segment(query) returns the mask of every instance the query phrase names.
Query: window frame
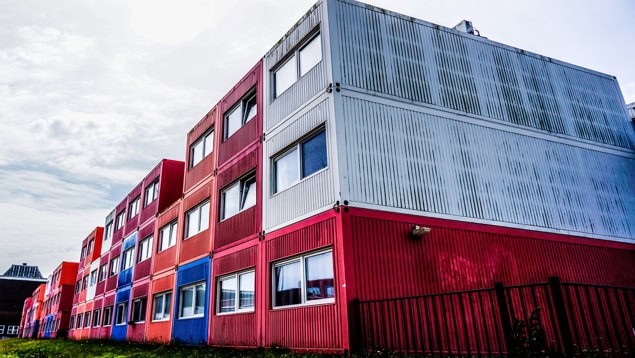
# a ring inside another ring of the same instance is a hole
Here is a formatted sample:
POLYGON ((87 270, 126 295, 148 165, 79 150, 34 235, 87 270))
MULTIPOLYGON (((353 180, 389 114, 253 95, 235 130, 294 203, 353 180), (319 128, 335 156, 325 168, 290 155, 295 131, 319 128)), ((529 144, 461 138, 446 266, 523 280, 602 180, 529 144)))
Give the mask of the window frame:
POLYGON ((82 323, 84 314, 83 313, 79 313, 78 315, 77 313, 77 318, 75 324, 76 322, 76 329, 81 329, 83 328, 83 324, 82 323))
POLYGON ((152 301, 151 322, 160 322, 169 321, 171 317, 172 305, 173 298, 172 295, 172 290, 165 290, 167 291, 160 292, 152 296, 152 301), (158 319, 155 318, 155 313, 156 299, 161 297, 162 301, 162 318, 158 319), (167 295, 171 295, 169 300, 170 306, 167 312, 167 318, 166 315, 165 308, 168 301, 166 298, 167 295))
POLYGON ((192 319, 201 318, 205 316, 205 309, 207 306, 205 301, 207 301, 205 298, 202 304, 203 308, 203 313, 198 314, 194 313, 196 309, 197 305, 196 296, 196 287, 202 284, 205 288, 205 292, 207 292, 207 282, 204 280, 190 284, 179 287, 179 304, 177 313, 177 319, 192 319), (193 314, 189 316, 182 316, 183 304, 183 292, 188 288, 193 288, 192 310, 193 314))
POLYGON ((223 117, 223 142, 227 141, 230 138, 242 128, 249 122, 253 119, 258 116, 258 103, 257 88, 252 88, 243 96, 232 105, 229 110, 226 111, 223 117), (228 131, 229 118, 232 113, 237 110, 241 110, 240 116, 241 122, 239 127, 233 132, 230 135, 228 131), (256 113, 254 116, 247 118, 248 112, 247 113, 248 105, 254 99, 256 108, 256 113))
POLYGON ((88 254, 92 253, 94 248, 95 239, 91 239, 88 244, 86 252, 88 254))
POLYGON ((89 282, 88 287, 92 287, 96 285, 98 281, 98 269, 94 269, 96 270, 91 271, 89 275, 89 282))
POLYGON ((105 281, 108 276, 108 263, 104 263, 106 264, 100 265, 99 270, 98 279, 98 283, 105 281))
POLYGON ((106 225, 104 231, 104 237, 103 241, 107 241, 112 237, 114 230, 114 220, 110 220, 106 225))
POLYGON ((147 309, 147 296, 143 296, 145 297, 134 298, 132 301, 129 320, 130 323, 143 323, 146 321, 147 309), (139 308, 140 312, 136 312, 137 307, 139 308), (138 313, 140 317, 134 317, 138 313), (138 304, 138 306, 135 305, 138 304))
POLYGON ((120 230, 124 227, 125 223, 126 214, 126 210, 124 209, 116 215, 115 222, 115 228, 114 230, 115 232, 120 230))
POLYGON ((333 248, 331 247, 325 249, 321 249, 302 254, 271 263, 271 309, 276 310, 326 304, 334 304, 337 295, 334 291, 334 297, 307 301, 306 296, 307 291, 306 288, 306 259, 315 256, 330 252, 333 265, 332 269, 333 271, 334 290, 337 288, 335 276, 336 276, 335 262, 333 260, 333 248), (275 274, 275 268, 281 266, 287 265, 295 262, 299 262, 301 267, 301 290, 300 295, 302 303, 279 306, 276 305, 276 288, 277 284, 275 274))
POLYGON ((219 212, 220 222, 224 221, 237 215, 244 211, 257 205, 258 203, 258 188, 257 190, 258 183, 255 172, 251 171, 246 174, 222 188, 220 192, 220 208, 219 212), (226 198, 225 194, 227 191, 237 185, 239 186, 239 194, 238 211, 230 216, 226 216, 225 212, 226 204, 226 198), (243 206, 246 196, 245 189, 247 182, 251 181, 253 179, 255 186, 256 193, 255 195, 256 199, 253 205, 247 206, 248 207, 243 206))
POLYGON ((188 170, 193 168, 201 162, 211 154, 214 152, 215 138, 214 139, 215 130, 214 125, 207 130, 192 143, 189 147, 189 151, 188 170), (204 145, 203 146, 202 151, 203 155, 200 160, 194 163, 194 155, 196 146, 200 144, 204 145), (206 154, 206 140, 209 136, 212 140, 211 146, 212 146, 211 150, 206 154))
POLYGON ((127 300, 121 302, 116 305, 115 312, 115 318, 114 325, 117 326, 126 325, 126 321, 128 312, 127 313, 128 305, 128 301, 127 300), (119 324, 119 307, 123 307, 122 314, 123 321, 119 324))
POLYGON ((152 252, 153 234, 151 234, 140 241, 139 241, 138 245, 136 263, 140 263, 145 261, 151 258, 152 256, 152 252), (144 243, 147 243, 147 247, 145 251, 143 250, 144 246, 144 243), (144 252, 147 254, 144 258, 143 256, 144 252))
POLYGON ((324 61, 324 48, 321 36, 321 31, 317 29, 308 34, 294 49, 286 54, 283 59, 277 63, 270 72, 271 74, 271 86, 272 100, 277 99, 314 68, 324 61), (305 49, 315 38, 320 37, 320 51, 321 59, 303 74, 301 72, 301 51, 305 49), (290 61, 294 61, 295 79, 291 85, 278 94, 277 90, 276 73, 290 61))
POLYGON ((204 231, 209 229, 210 225, 210 221, 208 216, 208 221, 207 228, 201 229, 202 218, 202 214, 201 209, 206 205, 208 205, 208 215, 210 215, 211 209, 211 201, 209 197, 191 208, 185 212, 184 218, 185 218, 184 228, 185 228, 184 236, 184 240, 188 239, 204 231), (189 218, 191 213, 195 211, 199 211, 198 220, 198 231, 189 236, 189 228, 190 222, 189 218))
POLYGON ((123 251, 121 255, 121 257, 122 255, 120 272, 130 269, 134 266, 134 257, 135 259, 134 252, 135 246, 133 246, 123 251), (128 265, 127 261, 130 261, 129 266, 128 265), (128 255, 126 254, 131 253, 128 255))
POLYGON ((110 267, 108 275, 109 278, 114 276, 118 274, 120 271, 120 256, 122 255, 118 255, 111 260, 110 261, 110 267), (114 267, 114 272, 113 270, 114 267))
POLYGON ((132 219, 138 215, 140 211, 140 195, 137 195, 131 202, 128 207, 128 220, 132 219))
POLYGON ((19 332, 19 326, 13 325, 8 325, 7 328, 6 334, 9 335, 17 335, 19 332))
POLYGON ((255 290, 256 281, 255 272, 255 268, 251 268, 220 276, 217 277, 216 302, 216 315, 228 315, 246 313, 250 313, 255 312, 256 288, 255 290), (248 308, 240 308, 240 275, 252 273, 254 274, 254 285, 253 290, 254 296, 254 305, 248 308), (236 294, 234 298, 234 311, 226 312, 221 312, 221 282, 232 278, 236 280, 236 294))
POLYGON ((100 327, 101 325, 101 318, 102 320, 101 313, 102 309, 95 309, 93 312, 92 323, 92 327, 100 327), (96 321, 98 322, 95 322, 96 321))
POLYGON ((107 306, 103 308, 102 323, 102 327, 112 326, 112 316, 113 306, 111 305, 112 306, 107 306), (108 322, 106 322, 106 318, 108 317, 108 322), (106 312, 108 312, 108 315, 106 315, 106 312))
POLYGON ((159 230, 159 237, 158 239, 159 243, 157 246, 157 252, 161 252, 170 248, 176 245, 178 230, 178 218, 163 226, 159 230), (164 229, 167 229, 168 233, 168 239, 174 236, 174 240, 172 241, 168 240, 168 246, 163 248, 164 238, 164 229))
POLYGON ((87 311, 84 313, 83 324, 83 328, 90 328, 92 323, 91 316, 91 311, 87 311))
POLYGON ((149 185, 144 188, 144 203, 143 208, 145 208, 155 201, 157 200, 159 192, 159 178, 154 179, 149 185), (152 189, 152 193, 149 193, 152 195, 148 195, 149 189, 152 189), (147 198, 151 198, 150 202, 147 198))
POLYGON ((272 197, 293 187, 302 182, 328 169, 330 164, 328 149, 329 148, 328 135, 327 129, 325 123, 312 130, 295 142, 278 153, 271 157, 271 187, 272 193, 270 197, 272 197), (303 177, 303 152, 302 148, 303 144, 316 137, 322 133, 324 132, 326 145, 325 152, 327 160, 326 166, 308 175, 303 177), (292 183, 282 190, 278 190, 277 185, 278 174, 277 161, 295 150, 298 150, 298 160, 296 164, 297 166, 299 179, 292 183))

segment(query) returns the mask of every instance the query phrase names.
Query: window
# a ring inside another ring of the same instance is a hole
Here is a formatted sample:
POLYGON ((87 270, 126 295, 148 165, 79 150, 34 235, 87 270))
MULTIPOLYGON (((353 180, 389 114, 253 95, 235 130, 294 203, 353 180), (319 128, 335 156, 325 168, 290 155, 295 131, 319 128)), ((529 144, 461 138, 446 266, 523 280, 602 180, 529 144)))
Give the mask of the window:
POLYGON ((164 250, 175 245, 176 241, 177 227, 177 221, 174 221, 164 226, 160 229, 159 238, 159 252, 164 250))
POLYGON ((274 97, 277 97, 294 84, 298 79, 306 74, 322 60, 321 34, 318 34, 309 41, 297 51, 292 54, 274 73, 274 97))
POLYGON ((113 221, 110 221, 106 226, 104 232, 104 237, 103 241, 107 241, 112 237, 113 231, 113 221))
POLYGON ((139 245, 137 262, 141 262, 147 259, 151 256, 151 249, 153 236, 151 235, 140 241, 139 245))
POLYGON ((108 276, 113 276, 119 272, 119 256, 117 256, 111 260, 110 263, 110 275, 108 276))
POLYGON ((85 246, 83 246, 81 252, 81 259, 84 259, 86 257, 87 251, 87 247, 85 246))
POLYGON ((153 321, 169 320, 170 316, 172 294, 171 291, 155 295, 153 301, 153 321))
POLYGON ((88 280, 89 276, 87 275, 88 276, 84 276, 82 280, 82 290, 86 290, 88 284, 88 280))
POLYGON ((240 179, 221 191, 221 220, 231 217, 242 211, 255 205, 256 203, 256 180, 254 175, 251 175, 243 179, 240 179))
POLYGON ((157 179, 145 188, 144 197, 144 207, 146 207, 151 203, 155 201, 158 197, 159 187, 159 180, 157 179))
POLYGON ((125 211, 121 211, 116 217, 115 230, 118 230, 122 228, 124 224, 125 218, 125 211))
POLYGON ((253 92, 241 100, 232 108, 226 113, 224 120, 224 139, 229 138, 250 120, 256 116, 257 112, 256 92, 253 92))
POLYGON ((101 309, 98 309, 93 312, 93 320, 92 325, 93 327, 97 327, 100 326, 101 313, 101 309))
POLYGON ((122 259, 122 266, 121 271, 131 268, 133 265, 133 260, 134 246, 133 246, 123 252, 122 259))
POLYGON ((274 271, 273 284, 274 290, 273 299, 274 307, 314 303, 333 302, 335 294, 332 258, 332 251, 330 250, 299 257, 280 263, 274 264, 274 271))
POLYGON ((76 282, 75 289, 75 294, 78 294, 81 290, 81 280, 79 280, 76 282))
POLYGON ((105 264, 100 266, 99 273, 98 282, 100 282, 104 281, 107 277, 107 264, 105 264))
POLYGON ((180 288, 180 297, 179 301, 180 305, 179 312, 179 318, 186 318, 201 317, 204 315, 206 283, 203 282, 180 288))
POLYGON ((217 298, 217 313, 225 313, 247 311, 254 311, 255 271, 251 270, 219 278, 217 298))
POLYGON ((16 335, 18 334, 19 326, 8 326, 7 329, 7 334, 10 335, 16 335))
POLYGON ((189 210, 186 214, 186 239, 204 230, 208 229, 209 225, 209 214, 210 204, 209 200, 207 200, 200 204, 189 210))
POLYGON ((190 147, 190 160, 189 167, 192 168, 206 157, 213 151, 214 139, 214 130, 210 128, 210 130, 197 139, 190 147))
POLYGON ((116 309, 115 324, 116 325, 122 325, 126 323, 127 310, 127 306, 128 302, 126 301, 118 304, 116 309))
POLYGON ((4 334, 5 327, 4 325, 0 325, 0 334, 4 334))
POLYGON ((298 143, 281 155, 274 159, 274 174, 275 178, 274 183, 274 193, 282 191, 290 187, 301 180, 319 171, 327 166, 326 142, 326 133, 325 128, 321 130, 307 139, 298 143))
POLYGON ((146 308, 146 298, 144 297, 142 298, 136 299, 132 301, 132 309, 131 318, 132 322, 144 322, 145 320, 146 308))
POLYGON ((112 306, 109 306, 104 308, 104 312, 103 317, 102 326, 111 326, 112 324, 112 306))
POLYGON ((71 330, 75 328, 75 317, 73 314, 70 319, 70 322, 69 327, 71 330))
POLYGON ((94 239, 91 239, 88 244, 87 251, 87 253, 92 253, 94 246, 94 239))
POLYGON ((139 210, 139 207, 140 197, 138 196, 130 203, 128 213, 128 219, 130 219, 134 217, 138 214, 139 210))
POLYGON ((84 328, 89 328, 91 323, 90 319, 91 315, 91 312, 85 312, 84 317, 84 328))
POLYGON ((76 329, 81 329, 82 327, 82 323, 83 313, 82 315, 81 313, 77 315, 76 325, 76 329))
POLYGON ((92 271, 90 275, 90 285, 91 287, 96 285, 97 281, 97 274, 98 270, 96 269, 92 271))

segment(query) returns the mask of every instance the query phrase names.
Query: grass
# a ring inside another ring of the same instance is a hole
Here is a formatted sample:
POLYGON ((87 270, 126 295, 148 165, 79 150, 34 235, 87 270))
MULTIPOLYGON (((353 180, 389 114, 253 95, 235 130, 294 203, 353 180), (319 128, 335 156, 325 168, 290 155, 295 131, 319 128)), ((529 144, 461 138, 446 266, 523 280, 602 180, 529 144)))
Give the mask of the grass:
POLYGON ((45 340, 17 339, 0 340, 0 357, 19 358, 42 358, 46 357, 65 358, 99 357, 108 358, 131 357, 190 358, 208 357, 213 358, 244 357, 277 358, 321 358, 330 357, 330 355, 292 353, 288 351, 275 349, 242 350, 218 348, 206 346, 194 346, 151 344, 105 341, 74 341, 59 339, 45 340))

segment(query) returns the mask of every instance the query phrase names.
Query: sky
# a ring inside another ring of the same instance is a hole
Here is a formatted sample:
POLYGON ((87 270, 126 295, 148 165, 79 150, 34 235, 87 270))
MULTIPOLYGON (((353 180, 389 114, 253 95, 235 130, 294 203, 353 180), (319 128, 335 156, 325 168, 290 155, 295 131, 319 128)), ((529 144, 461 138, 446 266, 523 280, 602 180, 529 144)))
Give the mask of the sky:
MULTIPOLYGON (((12 264, 26 263, 39 266, 45 277, 62 261, 78 261, 83 239, 97 226, 103 226, 105 217, 124 196, 163 158, 183 160, 187 132, 265 53, 314 4, 313 0, 211 1, 116 0, 0 0, 0 274, 12 264)), ((488 0, 446 0, 442 1, 406 0, 367 0, 371 4, 452 28, 463 19, 471 20, 482 35, 496 41, 616 76, 621 86, 626 102, 635 102, 635 26, 635 0, 534 0, 530 1, 488 0)))

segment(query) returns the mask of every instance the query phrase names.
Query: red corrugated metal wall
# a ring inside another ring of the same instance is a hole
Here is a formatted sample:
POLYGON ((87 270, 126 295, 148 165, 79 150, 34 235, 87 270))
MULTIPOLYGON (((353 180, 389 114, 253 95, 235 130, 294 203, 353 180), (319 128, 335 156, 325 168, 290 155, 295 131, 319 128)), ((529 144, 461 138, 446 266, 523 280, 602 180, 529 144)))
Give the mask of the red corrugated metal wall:
POLYGON ((177 202, 158 215, 155 230, 153 246, 153 265, 152 273, 155 275, 169 269, 174 269, 177 263, 177 255, 182 239, 183 232, 181 223, 183 223, 182 212, 182 203, 180 199, 177 202), (159 248, 160 230, 159 229, 177 219, 177 232, 176 243, 175 245, 160 252, 157 252, 159 248))
POLYGON ((162 169, 159 190, 158 208, 154 211, 154 215, 159 212, 163 211, 170 206, 176 201, 182 197, 185 166, 185 162, 164 159, 162 162, 162 169))
MULTIPOLYGON (((179 266, 208 255, 211 253, 212 245, 213 222, 212 220, 213 214, 213 209, 215 205, 215 195, 213 195, 215 184, 214 178, 210 177, 205 183, 196 190, 187 194, 183 200, 183 216, 189 210, 198 204, 209 198, 210 202, 210 209, 209 228, 198 233, 186 239, 181 240, 180 244, 178 260, 179 266)), ((178 231, 185 232, 185 220, 179 223, 178 231)))
MULTIPOLYGON (((118 204, 115 209, 115 215, 114 224, 116 228, 116 224, 117 216, 118 215, 123 211, 126 211, 126 216, 127 214, 127 198, 124 198, 123 201, 118 204)), ((113 246, 122 241, 124 235, 124 231, 123 226, 121 229, 117 230, 112 229, 114 230, 113 235, 112 243, 111 245, 113 246)))
MULTIPOLYGON (((116 275, 110 276, 106 279, 106 283, 104 293, 107 294, 115 290, 117 286, 118 280, 118 274, 114 274, 116 275)), ((121 247, 122 245, 120 240, 118 244, 114 245, 110 250, 109 262, 108 271, 108 276, 110 273, 110 263, 114 258, 119 256, 119 264, 121 264, 121 259, 120 255, 121 251, 121 247)))
POLYGON ((190 169, 190 146, 202 135, 215 125, 218 114, 217 107, 215 106, 210 110, 188 134, 187 139, 186 151, 185 172, 183 192, 188 193, 194 186, 211 176, 216 168, 216 151, 218 147, 218 141, 219 137, 218 132, 215 127, 214 142, 214 151, 202 160, 195 166, 190 169))
MULTIPOLYGON (((256 278, 259 275, 262 268, 256 268, 258 260, 259 241, 249 242, 247 248, 241 245, 234 250, 226 250, 214 256, 212 272, 213 276, 210 307, 211 317, 209 337, 210 345, 253 347, 258 347, 258 335, 259 331, 258 327, 257 312, 253 312, 221 315, 216 315, 216 306, 218 289, 217 285, 219 277, 233 272, 240 271, 250 268, 256 269, 256 278)), ((260 307, 259 303, 262 298, 263 294, 256 294, 256 300, 255 307, 260 307)), ((261 283, 256 284, 260 287, 261 283)), ((256 292, 265 292, 256 290, 256 292)))
MULTIPOLYGON (((135 250, 136 254, 135 261, 133 276, 133 281, 137 281, 149 277, 152 267, 152 259, 147 259, 141 262, 137 262, 139 251, 139 242, 144 239, 151 235, 152 237, 151 242, 155 242, 154 241, 155 224, 156 220, 152 219, 139 229, 139 234, 137 240, 137 246, 135 250)), ((150 249, 154 250, 154 246, 150 249)))
MULTIPOLYGON (((102 310, 103 302, 103 298, 97 299, 97 297, 94 301, 93 308, 93 312, 91 315, 91 321, 93 320, 92 315, 93 317, 95 313, 94 311, 98 309, 102 309, 100 315, 100 320, 104 319, 103 318, 103 308, 102 310)), ((100 321, 99 327, 92 327, 92 321, 91 323, 91 327, 90 331, 89 336, 92 339, 99 339, 101 335, 101 323, 100 321)))
MULTIPOLYGON (((267 285, 265 290, 260 292, 266 292, 266 302, 264 306, 264 347, 279 346, 294 348, 312 348, 324 350, 332 349, 337 350, 344 349, 342 333, 343 320, 341 316, 340 277, 335 275, 336 299, 335 303, 294 308, 272 309, 271 296, 271 282, 266 279, 267 285)), ((271 278, 271 264, 276 261, 321 248, 333 246, 334 258, 334 269, 337 273, 340 264, 336 261, 336 217, 334 211, 330 211, 266 235, 265 248, 266 278, 271 278)))
POLYGON ((171 329, 174 309, 172 309, 172 313, 169 320, 153 322, 151 319, 152 305, 151 297, 158 293, 171 290, 172 292, 172 302, 171 307, 174 307, 175 293, 174 294, 175 276, 175 272, 173 268, 172 270, 158 277, 153 277, 151 284, 151 291, 148 300, 149 321, 147 325, 146 334, 146 339, 151 342, 157 342, 168 343, 171 339, 171 329))
POLYGON ((507 285, 544 282, 551 276, 559 276, 563 281, 625 286, 635 286, 635 277, 632 272, 635 255, 632 245, 623 245, 619 249, 614 243, 579 238, 575 243, 571 237, 480 225, 350 208, 350 226, 353 264, 352 273, 357 284, 357 297, 362 300, 377 299, 492 287, 496 281, 507 285), (408 236, 414 224, 431 227, 432 231, 420 239, 413 239, 408 236), (553 241, 556 237, 561 237, 561 241, 553 241))
POLYGON ((164 179, 162 175, 165 160, 160 161, 141 182, 142 188, 140 199, 140 210, 139 217, 140 215, 139 223, 142 224, 146 222, 150 218, 154 217, 159 210, 159 200, 155 200, 148 205, 144 207, 146 190, 145 191, 146 187, 153 183, 158 177, 160 181, 159 189, 161 195, 161 190, 164 189, 164 179))
POLYGON ((130 322, 132 313, 130 311, 129 316, 130 320, 129 321, 127 335, 127 340, 140 342, 145 340, 146 328, 146 324, 149 320, 148 315, 150 312, 149 308, 151 308, 151 298, 149 295, 150 281, 143 281, 139 282, 134 282, 133 285, 130 300, 130 309, 132 308, 132 304, 133 300, 139 298, 146 297, 146 317, 144 322, 140 322, 134 323, 130 322))
POLYGON ((140 211, 143 203, 141 200, 142 184, 143 183, 139 183, 127 196, 127 201, 128 205, 126 209, 126 220, 124 228, 124 234, 123 232, 124 237, 128 236, 135 231, 138 227, 140 223, 139 218, 140 220, 140 215, 138 214, 131 218, 129 217, 130 204, 138 197, 140 198, 139 205, 139 209, 140 211))

